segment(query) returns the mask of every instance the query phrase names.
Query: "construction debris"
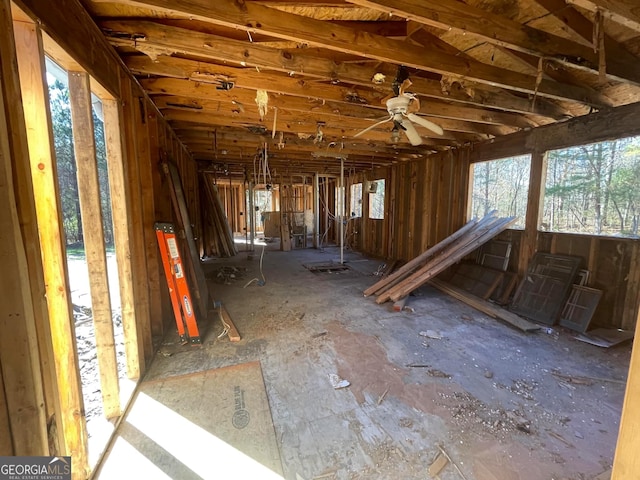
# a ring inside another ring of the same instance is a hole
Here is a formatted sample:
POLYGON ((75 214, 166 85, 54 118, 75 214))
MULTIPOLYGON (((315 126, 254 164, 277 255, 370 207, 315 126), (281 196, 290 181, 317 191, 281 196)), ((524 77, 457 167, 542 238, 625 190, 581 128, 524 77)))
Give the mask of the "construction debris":
POLYGON ((334 389, 339 389, 344 388, 350 386, 350 382, 347 380, 340 378, 338 375, 334 374, 329 374, 329 378, 330 382, 334 389))

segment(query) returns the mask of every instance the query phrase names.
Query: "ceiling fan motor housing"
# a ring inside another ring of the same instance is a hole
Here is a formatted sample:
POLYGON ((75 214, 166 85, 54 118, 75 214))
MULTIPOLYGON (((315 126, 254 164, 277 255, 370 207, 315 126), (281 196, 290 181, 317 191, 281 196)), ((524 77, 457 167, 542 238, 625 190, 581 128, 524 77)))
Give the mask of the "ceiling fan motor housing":
POLYGON ((389 113, 392 114, 403 114, 407 113, 409 105, 413 98, 405 94, 400 96, 392 97, 386 101, 386 105, 389 113))

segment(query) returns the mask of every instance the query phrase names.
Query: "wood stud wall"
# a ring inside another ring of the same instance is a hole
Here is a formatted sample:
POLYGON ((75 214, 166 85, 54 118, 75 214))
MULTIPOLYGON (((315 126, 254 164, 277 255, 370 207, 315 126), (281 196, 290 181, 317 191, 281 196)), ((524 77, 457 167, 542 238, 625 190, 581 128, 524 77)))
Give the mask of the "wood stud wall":
MULTIPOLYGON (((15 56, 11 32, 10 2, 0 0, 0 58, 2 62, 0 118, 0 192, 3 202, 17 207, 3 210, 0 225, 13 236, 0 242, 0 257, 14 260, 14 270, 21 273, 15 294, 3 286, 2 320, 0 327, 0 419, 0 454, 72 454, 77 478, 87 476, 86 431, 81 394, 58 205, 33 202, 33 190, 57 199, 50 135, 50 118, 43 114, 46 97, 43 80, 42 41, 40 27, 25 21, 15 25, 25 110, 13 107, 19 97, 15 56), (55 414, 58 422, 57 451, 49 450, 46 420, 55 414), (23 322, 7 325, 5 312, 19 313, 23 322), (36 214, 40 223, 40 239, 36 234, 36 214), (23 163, 28 149, 31 164, 23 163), (22 414, 25 406, 30 406, 29 415, 22 414)), ((79 62, 114 97, 103 99, 118 262, 129 377, 140 378, 152 353, 152 336, 162 334, 169 309, 152 228, 153 221, 172 219, 166 182, 157 167, 162 155, 178 165, 196 237, 202 238, 202 216, 196 165, 188 152, 129 75, 77 0, 60 0, 53 10, 45 0, 20 0, 35 17, 45 17, 41 27, 79 62), (66 28, 70 20, 79 28, 66 28)), ((533 151, 532 180, 542 186, 545 150, 583 141, 598 141, 618 136, 621 129, 637 130, 640 113, 636 107, 622 107, 615 112, 602 112, 575 126, 544 127, 475 147, 473 151, 460 149, 355 175, 345 186, 348 208, 351 183, 386 178, 385 219, 368 219, 368 194, 363 193, 363 218, 354 224, 358 231, 357 246, 375 257, 409 260, 462 226, 466 220, 470 163, 533 151), (607 128, 593 129, 594 122, 607 128)), ((604 326, 636 327, 640 292, 640 247, 637 241, 537 232, 537 212, 534 205, 543 193, 534 187, 530 192, 526 232, 504 232, 516 245, 510 268, 522 272, 535 250, 581 256, 593 274, 589 285, 606 290, 602 301, 607 313, 594 320, 604 326)), ((246 228, 244 185, 218 185, 236 232, 246 228)), ((636 429, 623 415, 622 445, 635 445, 636 429)), ((630 464, 618 459, 613 472, 634 472, 630 464)), ((631 411, 627 400, 624 414, 633 420, 640 414, 631 411)), ((329 209, 335 211, 333 194, 325 196, 329 209)), ((335 186, 335 179, 321 178, 323 184, 335 186)), ((636 344, 632 365, 640 363, 636 344)), ((88 74, 79 72, 86 89, 88 74)), ((324 219, 319 234, 331 225, 324 219)), ((631 386, 626 399, 633 396, 636 382, 631 386)))
POLYGON ((71 308, 64 240, 61 218, 44 65, 45 44, 52 49, 51 38, 62 40, 63 48, 55 45, 53 57, 69 71, 74 134, 83 216, 92 220, 85 225, 85 246, 89 263, 92 303, 106 416, 115 417, 121 413, 101 222, 91 112, 90 89, 102 99, 105 122, 105 132, 127 360, 127 375, 134 380, 141 376, 152 353, 152 335, 163 335, 165 319, 170 318, 168 297, 161 294, 163 287, 153 225, 159 215, 171 221, 168 193, 158 169, 161 153, 175 159, 187 184, 185 191, 197 231, 200 227, 196 167, 190 155, 99 34, 85 19, 86 13, 77 1, 63 1, 65 7, 53 13, 46 1, 20 2, 21 7, 34 7, 28 15, 16 10, 13 17, 10 0, 0 0, 0 166, 0 193, 7 208, 3 209, 0 223, 9 236, 0 236, 0 254, 6 267, 17 275, 4 275, 0 319, 0 455, 72 455, 74 479, 88 478, 89 472, 86 425, 76 349, 74 319, 71 308), (76 18, 81 29, 67 29, 68 18, 76 18), (87 37, 78 40, 74 34, 88 26, 87 37), (36 21, 40 14, 46 14, 48 21, 36 21), (88 40, 96 48, 84 49, 88 40), (78 55, 73 60, 64 50, 78 55), (39 24, 51 37, 45 38, 39 24), (81 66, 96 76, 92 79, 81 66), (55 418, 51 432, 47 428, 55 418))

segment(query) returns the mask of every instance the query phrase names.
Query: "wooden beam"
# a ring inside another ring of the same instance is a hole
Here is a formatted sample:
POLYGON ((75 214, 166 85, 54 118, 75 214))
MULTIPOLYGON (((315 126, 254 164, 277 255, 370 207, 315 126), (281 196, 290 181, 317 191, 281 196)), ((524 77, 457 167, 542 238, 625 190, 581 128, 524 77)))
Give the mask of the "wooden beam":
MULTIPOLYGON (((2 90, 5 99, 13 99, 4 105, 10 132, 9 145, 11 153, 16 203, 28 265, 34 316, 35 317, 47 419, 50 421, 61 418, 59 394, 56 378, 52 338, 47 306, 40 244, 38 234, 38 229, 29 155, 17 60, 16 56, 11 7, 10 0, 0 0, 0 57, 4 60, 0 62, 2 90)), ((63 444, 63 435, 62 428, 56 428, 51 440, 52 450, 50 454, 57 455, 59 446, 63 444)))
POLYGON ((78 194, 83 225, 83 232, 91 299, 91 304, 104 413, 107 420, 121 415, 118 374, 113 325, 113 317, 110 298, 105 243, 103 231, 103 222, 92 110, 92 104, 89 75, 85 72, 69 72, 69 97, 71 110, 74 150, 77 169, 78 194))
POLYGON ((618 480, 633 480, 640 469, 640 457, 637 452, 640 445, 640 437, 638 429, 640 422, 640 404, 637 400, 640 396, 640 310, 635 319, 635 335, 632 349, 626 389, 623 405, 620 426, 614 459, 611 478, 618 480))
MULTIPOLYGON (((450 56, 437 49, 411 45, 406 42, 370 34, 347 27, 334 25, 330 32, 323 21, 279 11, 257 4, 235 3, 231 0, 221 0, 212 5, 205 0, 184 0, 178 7, 170 0, 127 0, 127 3, 150 7, 167 12, 178 12, 189 15, 194 19, 251 32, 260 32, 288 40, 298 41, 339 52, 357 55, 394 64, 401 64, 421 70, 442 74, 454 74, 482 83, 531 94, 536 93, 541 96, 558 99, 569 99, 590 104, 593 99, 578 87, 543 80, 536 89, 535 77, 524 75, 478 62, 450 56)), ((254 63, 245 43, 240 55, 226 56, 228 60, 250 65, 254 63)), ((273 49, 270 53, 274 65, 282 69, 283 59, 273 49)), ((223 42, 211 44, 211 49, 226 50, 231 41, 226 38, 223 42)), ((595 98, 597 104, 603 104, 595 98)))
POLYGON ((71 309, 69 286, 57 180, 47 85, 41 36, 39 28, 32 24, 16 22, 14 28, 30 158, 32 180, 36 194, 36 209, 49 314, 55 359, 55 368, 60 397, 61 419, 56 419, 64 434, 63 454, 72 456, 74 478, 85 478, 89 474, 86 424, 76 348, 74 319, 71 309))
POLYGON ((543 126, 533 129, 508 135, 474 145, 471 159, 473 162, 489 160, 538 151, 566 148, 578 145, 616 139, 640 134, 640 103, 634 103, 594 113, 556 124, 543 126))
MULTIPOLYGON (((234 104, 234 110, 241 114, 246 110, 257 113, 258 109, 255 103, 256 94, 254 90, 235 88, 230 91, 220 91, 215 85, 180 79, 163 78, 141 80, 141 84, 149 94, 154 95, 153 99, 158 108, 179 108, 202 111, 207 109, 219 111, 221 102, 234 104)), ((500 133, 495 129, 483 129, 484 125, 510 126, 514 128, 527 128, 535 126, 535 122, 514 113, 494 111, 436 101, 422 102, 419 112, 424 114, 447 130, 469 131, 475 133, 500 133)), ((315 117, 320 114, 332 117, 340 117, 347 121, 352 119, 356 122, 363 119, 378 120, 387 115, 386 107, 381 104, 377 106, 366 106, 349 103, 339 103, 324 99, 315 100, 288 95, 270 94, 268 105, 286 111, 313 113, 315 117)))
MULTIPOLYGON (((435 3, 418 3, 407 0, 348 0, 352 3, 365 7, 380 10, 430 26, 447 30, 454 29, 463 34, 471 34, 487 42, 541 57, 550 58, 570 66, 583 68, 598 71, 598 57, 593 48, 583 43, 578 43, 522 24, 500 15, 453 0, 440 0, 435 3)), ((640 68, 634 63, 632 67, 613 56, 607 58, 607 68, 609 75, 619 80, 640 83, 640 68)))
MULTIPOLYGON (((136 74, 190 79, 215 83, 214 79, 226 78, 235 82, 236 86, 302 96, 306 98, 322 98, 335 101, 356 100, 368 105, 381 105, 381 101, 388 93, 388 86, 377 87, 371 83, 371 79, 378 69, 352 64, 341 65, 339 77, 333 79, 354 84, 349 86, 327 84, 312 80, 314 71, 310 73, 305 69, 304 74, 284 75, 263 69, 259 73, 253 68, 238 68, 185 59, 163 54, 154 59, 146 55, 131 55, 124 58, 126 65, 136 74)), ((465 81, 473 90, 473 96, 453 88, 443 92, 441 83, 436 80, 413 76, 411 90, 419 95, 453 102, 480 106, 519 113, 538 115, 555 119, 565 118, 567 113, 557 104, 542 98, 533 105, 529 99, 496 89, 489 89, 481 85, 465 81)), ((146 35, 150 35, 157 29, 163 30, 169 28, 161 25, 151 24, 143 28, 146 35)), ((318 78, 330 79, 325 76, 336 69, 336 64, 326 66, 329 70, 315 72, 318 78)), ((133 33, 138 25, 130 22, 126 30, 133 33)), ((390 78, 393 74, 390 68, 382 69, 390 78)), ((153 41, 153 35, 146 37, 145 44, 153 41)))
POLYGON ((612 21, 638 32, 640 32, 640 13, 636 0, 568 0, 566 2, 593 12, 600 10, 604 13, 605 17, 609 17, 612 21))
POLYGON ((526 211, 525 226, 521 239, 519 256, 518 257, 518 274, 522 277, 525 275, 530 261, 537 250, 539 228, 543 211, 544 194, 546 178, 547 164, 547 157, 546 152, 536 152, 532 152, 531 159, 528 195, 526 211))
POLYGON ((163 55, 158 56, 155 61, 145 55, 135 55, 124 57, 125 64, 135 73, 141 75, 156 75, 194 80, 219 86, 221 81, 233 82, 235 87, 257 90, 265 90, 270 92, 296 96, 308 99, 313 98, 354 104, 348 98, 357 98, 363 104, 383 107, 381 100, 388 94, 367 87, 358 86, 354 87, 335 85, 316 81, 296 75, 292 76, 283 73, 264 70, 258 71, 254 68, 242 68, 218 65, 163 55))
POLYGON ((54 8, 48 0, 17 0, 16 3, 28 13, 48 35, 75 59, 81 66, 101 83, 115 98, 120 96, 119 73, 123 69, 121 61, 114 50, 110 46, 88 13, 79 0, 57 0, 54 8))
POLYGON ((131 194, 130 187, 126 180, 125 165, 125 153, 122 146, 123 118, 121 103, 115 100, 102 99, 103 109, 105 140, 113 222, 115 250, 118 272, 120 298, 123 327, 127 376, 131 379, 139 379, 144 368, 144 353, 142 340, 137 330, 137 307, 134 286, 132 259, 132 239, 134 235, 133 221, 129 213, 131 208, 131 194))
POLYGON ((48 443, 43 391, 35 323, 27 261, 19 221, 12 175, 12 161, 9 138, 9 125, 4 111, 12 99, 4 98, 4 93, 0 98, 0 201, 3 207, 0 211, 0 261, 3 267, 3 273, 0 277, 0 361, 3 393, 0 408, 4 409, 0 416, 9 422, 3 428, 9 432, 9 437, 1 442, 3 450, 10 449, 17 455, 47 455, 48 443))

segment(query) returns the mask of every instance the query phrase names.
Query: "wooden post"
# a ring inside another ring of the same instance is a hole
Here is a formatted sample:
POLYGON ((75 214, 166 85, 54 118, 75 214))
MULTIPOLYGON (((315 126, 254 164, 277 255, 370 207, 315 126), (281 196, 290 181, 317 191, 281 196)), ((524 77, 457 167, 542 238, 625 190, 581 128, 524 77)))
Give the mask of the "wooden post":
POLYGON ((78 192, 83 223, 84 244, 88 271, 91 299, 91 303, 104 412, 106 419, 114 418, 121 414, 118 376, 107 268, 106 251, 103 230, 103 223, 92 111, 92 104, 89 75, 84 72, 69 72, 69 90, 75 159, 76 159, 78 192))
MULTIPOLYGON (((36 216, 36 211, 30 165, 23 106, 15 47, 11 7, 10 0, 0 0, 0 66, 4 98, 12 100, 5 105, 9 132, 9 145, 12 164, 17 211, 20 223, 29 272, 29 277, 38 344, 45 400, 46 415, 48 420, 61 418, 59 396, 55 372, 53 346, 46 299, 43 268, 36 216)), ((51 455, 57 455, 59 447, 63 442, 62 428, 55 428, 56 436, 50 439, 51 455)))
POLYGON ((0 405, 5 411, 0 414, 0 418, 8 418, 10 435, 2 448, 11 447, 17 455, 45 455, 48 451, 45 411, 35 325, 26 257, 19 224, 12 178, 11 157, 9 146, 9 131, 5 113, 5 101, 8 107, 9 100, 0 95, 0 205, 0 263, 4 272, 0 276, 0 363, 2 367, 3 395, 0 405))
POLYGON ((640 447, 640 403, 638 399, 640 395, 640 312, 636 311, 636 326, 625 395, 617 444, 614 459, 612 474, 611 478, 617 480, 632 480, 637 478, 637 474, 640 470, 640 457, 637 452, 640 447))
POLYGON ((121 137, 122 116, 118 100, 103 99, 103 108, 105 139, 113 221, 115 250, 118 270, 121 310, 124 334, 127 375, 130 379, 138 379, 144 369, 144 357, 143 346, 136 327, 136 303, 134 293, 134 284, 131 260, 131 238, 133 234, 132 220, 129 214, 131 193, 125 178, 124 162, 121 137))
POLYGON ((53 147, 51 122, 41 33, 37 25, 15 22, 14 27, 24 109, 33 185, 36 193, 36 209, 53 346, 55 357, 55 366, 57 382, 60 393, 60 405, 61 417, 57 420, 64 433, 63 454, 72 456, 74 478, 87 478, 89 471, 87 453, 87 436, 75 338, 75 327, 71 307, 65 250, 53 147))
POLYGON ((522 236, 519 255, 518 270, 519 275, 524 275, 527 270, 529 262, 537 250, 538 230, 543 209, 542 208, 546 180, 547 160, 546 152, 532 152, 531 157, 530 177, 525 224, 525 228, 522 236))
POLYGON ((140 359, 141 374, 144 368, 143 359, 150 360, 152 353, 152 344, 150 322, 149 293, 148 283, 146 278, 147 272, 144 233, 144 221, 138 157, 136 126, 136 117, 141 114, 137 98, 132 92, 132 81, 123 73, 121 77, 121 87, 123 107, 123 132, 124 146, 126 150, 125 163, 125 180, 128 185, 129 197, 129 215, 131 216, 132 226, 130 237, 131 247, 131 257, 135 287, 134 291, 136 304, 136 316, 138 341, 143 344, 144 354, 140 359))
MULTIPOLYGON (((162 303, 160 290, 161 282, 161 264, 159 260, 156 233, 153 226, 157 220, 155 213, 154 188, 153 170, 155 169, 160 175, 159 158, 151 158, 151 144, 150 133, 152 129, 149 124, 145 100, 141 100, 133 107, 137 110, 141 110, 139 115, 136 115, 136 129, 140 185, 142 197, 143 233, 147 272, 146 272, 149 294, 150 334, 155 333, 160 336, 163 329, 162 303)), ((158 135, 154 133, 154 140, 158 135)))

